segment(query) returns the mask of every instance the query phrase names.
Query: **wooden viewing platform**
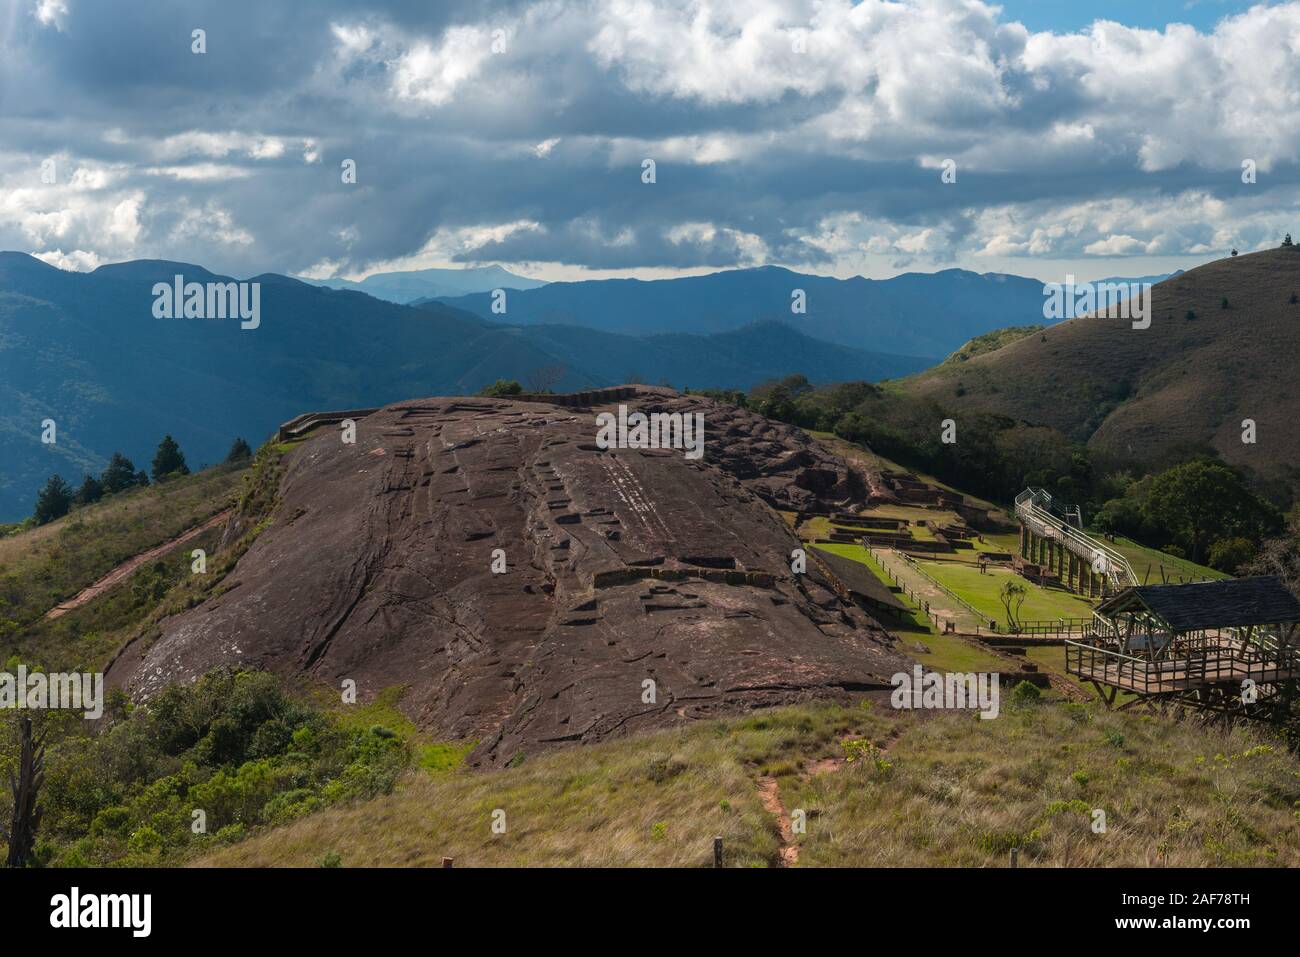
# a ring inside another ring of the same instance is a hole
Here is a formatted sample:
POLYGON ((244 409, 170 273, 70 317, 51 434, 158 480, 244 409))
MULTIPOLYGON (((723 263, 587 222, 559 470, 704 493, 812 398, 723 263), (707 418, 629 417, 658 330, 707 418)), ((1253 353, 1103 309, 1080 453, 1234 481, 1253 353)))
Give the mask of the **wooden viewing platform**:
POLYGON ((1142 695, 1167 694, 1198 689, 1224 682, 1240 684, 1249 678, 1257 684, 1269 684, 1300 679, 1300 656, 1293 649, 1275 656, 1256 655, 1244 660, 1238 656, 1244 651, 1240 646, 1225 645, 1198 655, 1166 661, 1152 661, 1123 654, 1117 651, 1084 642, 1066 640, 1066 671, 1083 679, 1142 695))
POLYGON ((1297 644, 1300 604, 1276 576, 1181 584, 1131 587, 1099 605, 1087 635, 1066 642, 1066 672, 1094 686, 1108 707, 1114 706, 1120 692, 1134 696, 1119 709, 1145 704, 1153 710, 1164 710, 1170 703, 1224 715, 1235 715, 1276 721, 1288 719, 1300 693, 1300 648, 1297 644))

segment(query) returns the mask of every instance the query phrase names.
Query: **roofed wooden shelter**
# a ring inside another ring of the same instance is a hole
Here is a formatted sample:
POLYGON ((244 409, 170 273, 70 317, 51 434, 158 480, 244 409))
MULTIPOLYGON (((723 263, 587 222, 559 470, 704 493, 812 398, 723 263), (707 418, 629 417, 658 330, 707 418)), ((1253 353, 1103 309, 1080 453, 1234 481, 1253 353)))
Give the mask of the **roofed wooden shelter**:
POLYGON ((1221 713, 1276 719, 1289 712, 1300 676, 1300 604, 1277 576, 1262 576, 1242 579, 1129 587, 1096 607, 1093 625, 1080 641, 1066 641, 1066 671, 1095 686, 1108 706, 1114 705, 1121 691, 1136 696, 1122 705, 1123 709, 1143 702, 1161 711, 1170 703, 1221 713))

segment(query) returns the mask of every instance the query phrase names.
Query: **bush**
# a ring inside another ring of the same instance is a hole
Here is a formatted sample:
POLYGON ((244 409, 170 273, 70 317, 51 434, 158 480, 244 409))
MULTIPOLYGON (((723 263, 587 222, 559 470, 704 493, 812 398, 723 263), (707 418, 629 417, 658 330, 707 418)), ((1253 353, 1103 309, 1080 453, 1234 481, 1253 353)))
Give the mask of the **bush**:
MULTIPOLYGON (((235 842, 257 827, 287 822, 341 800, 366 798, 391 791, 411 761, 409 744, 387 727, 347 728, 338 717, 287 695, 274 675, 218 669, 192 684, 169 686, 146 706, 129 709, 117 705, 106 709, 108 726, 93 735, 77 724, 48 746, 42 834, 50 861, 60 866, 113 864, 152 865, 175 862, 213 842, 235 842), (193 811, 205 812, 207 834, 192 832, 193 811)), ((0 752, 0 768, 9 758, 0 752)))
POLYGON ((1027 681, 1022 680, 1012 689, 1010 700, 1013 705, 1028 705, 1038 703, 1041 699, 1041 692, 1038 687, 1027 681))
POLYGON ((523 389, 518 381, 500 379, 480 390, 479 395, 485 397, 508 397, 522 394, 523 389))

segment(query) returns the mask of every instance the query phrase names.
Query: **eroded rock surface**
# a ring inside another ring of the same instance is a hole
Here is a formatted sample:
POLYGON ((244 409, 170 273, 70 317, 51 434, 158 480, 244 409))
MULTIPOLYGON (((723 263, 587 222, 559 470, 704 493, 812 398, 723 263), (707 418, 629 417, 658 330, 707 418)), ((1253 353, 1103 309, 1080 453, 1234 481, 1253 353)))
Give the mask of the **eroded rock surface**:
POLYGON ((593 741, 622 732, 821 695, 887 688, 889 676, 907 666, 888 636, 862 612, 788 566, 798 540, 774 508, 837 507, 863 500, 871 482, 794 430, 708 400, 645 389, 632 408, 705 411, 706 442, 703 460, 688 461, 679 450, 598 450, 594 410, 479 398, 441 398, 394 404, 358 422, 356 444, 344 445, 336 428, 321 429, 288 456, 275 516, 224 582, 227 592, 165 622, 158 640, 128 647, 110 669, 109 682, 142 697, 216 666, 242 664, 329 682, 353 678, 363 699, 396 684, 411 686, 402 705, 421 726, 446 739, 479 739, 472 762, 489 766, 566 742, 593 741), (505 552, 506 573, 492 572, 495 549, 505 552))

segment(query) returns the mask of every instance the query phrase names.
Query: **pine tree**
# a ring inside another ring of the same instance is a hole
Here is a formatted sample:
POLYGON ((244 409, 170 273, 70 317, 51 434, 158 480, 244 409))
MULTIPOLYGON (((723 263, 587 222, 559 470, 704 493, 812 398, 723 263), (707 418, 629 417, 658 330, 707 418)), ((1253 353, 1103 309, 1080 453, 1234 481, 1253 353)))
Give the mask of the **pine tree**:
POLYGON ((87 505, 98 501, 102 498, 104 493, 102 483, 92 475, 88 473, 84 475, 83 481, 74 498, 74 505, 87 505))
POLYGON ((242 437, 238 437, 234 441, 227 456, 225 462, 230 463, 244 461, 252 456, 252 451, 249 445, 242 437))
POLYGON ((101 475, 100 480, 104 494, 115 494, 137 484, 134 464, 120 452, 114 452, 107 467, 101 475))
POLYGON ((71 488, 63 478, 56 474, 50 478, 38 494, 34 515, 38 525, 43 525, 67 514, 72 503, 73 493, 71 488))
POLYGON ((152 462, 151 472, 154 482, 161 482, 178 475, 188 475, 189 471, 182 453, 178 445, 170 435, 166 435, 160 443, 152 462))

